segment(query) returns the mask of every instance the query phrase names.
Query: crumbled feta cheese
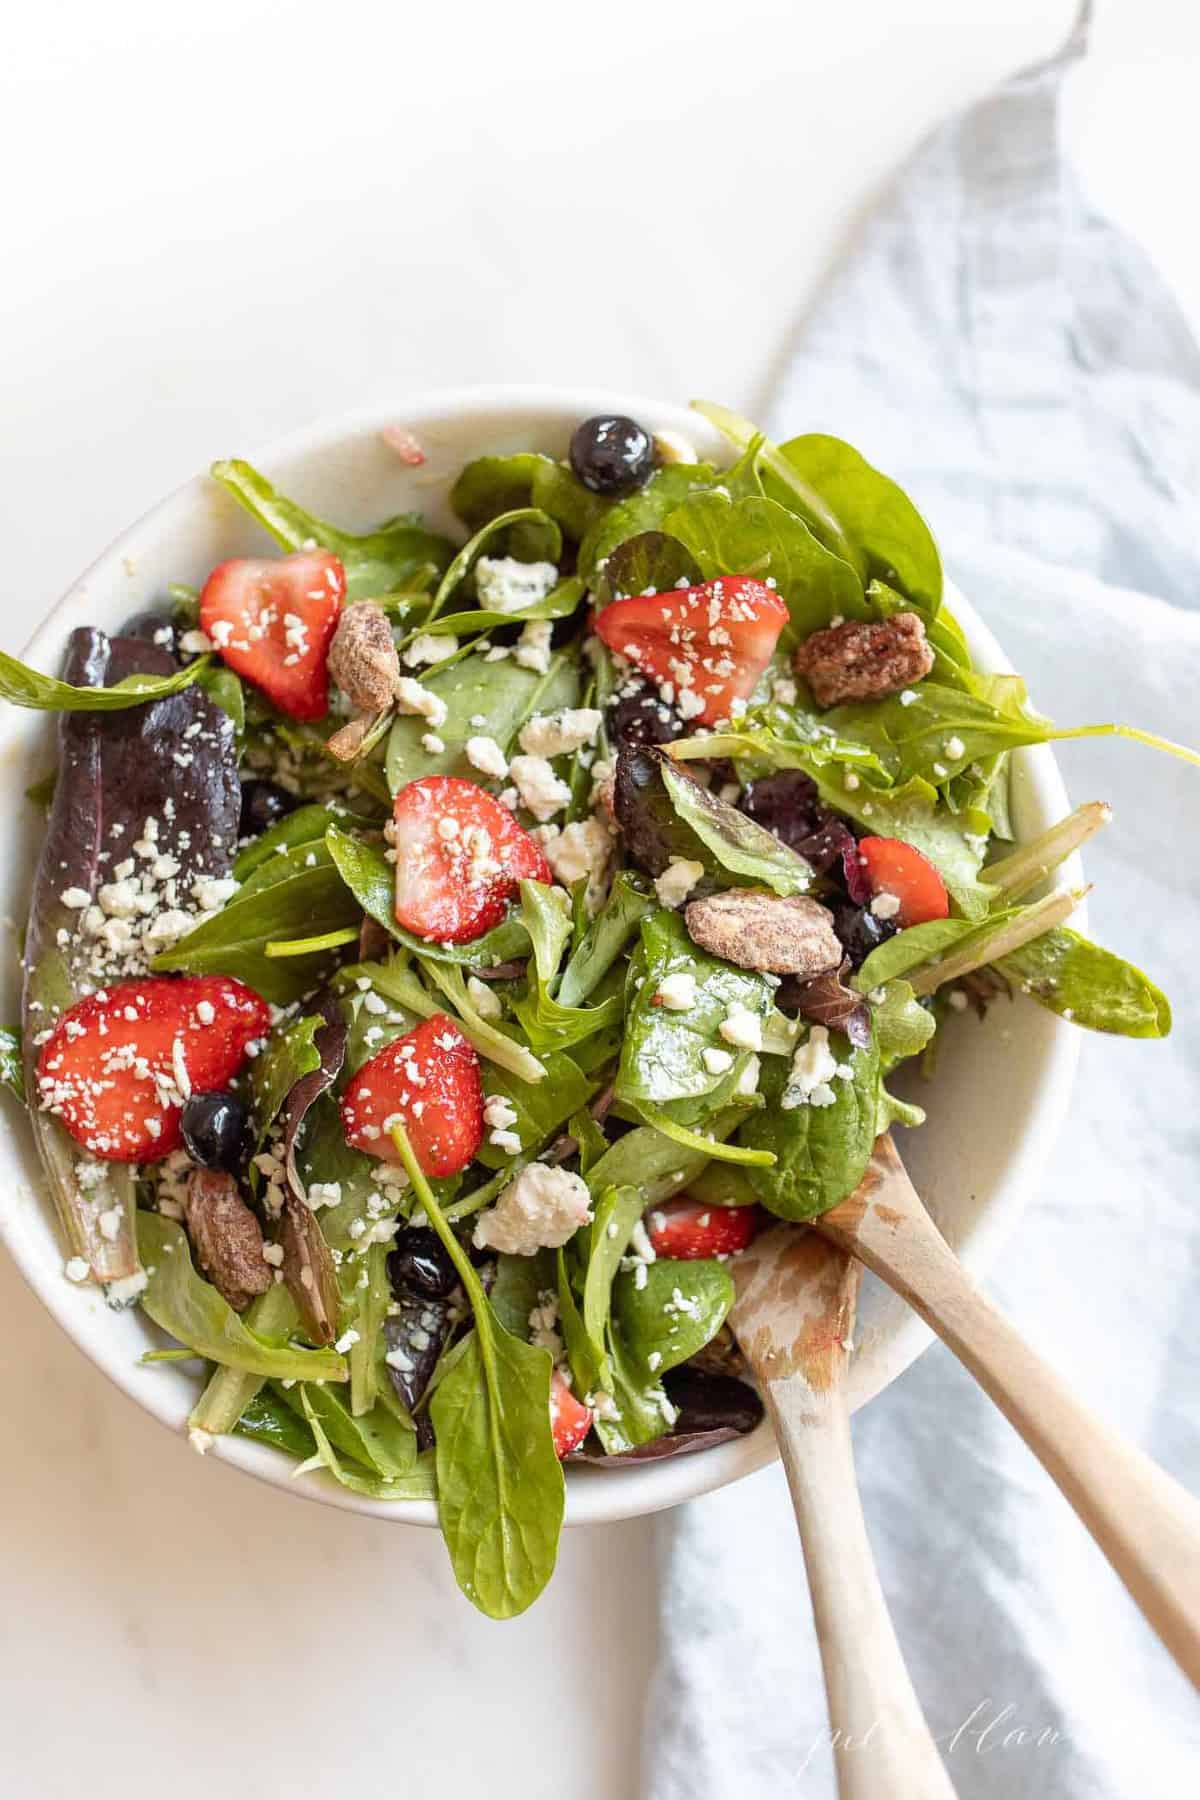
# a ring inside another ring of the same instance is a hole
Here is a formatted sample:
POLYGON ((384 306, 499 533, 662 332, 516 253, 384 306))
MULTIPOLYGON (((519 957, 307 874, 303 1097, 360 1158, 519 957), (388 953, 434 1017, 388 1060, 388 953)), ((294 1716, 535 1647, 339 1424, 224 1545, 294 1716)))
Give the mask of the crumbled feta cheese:
POLYGON ((669 1011, 686 1011, 695 1005, 697 995, 695 975, 690 971, 675 971, 664 978, 654 996, 655 1002, 669 1011))
POLYGON ((844 778, 844 785, 847 791, 853 791, 858 789, 860 785, 860 778, 858 774, 851 770, 846 770, 844 778))
POLYGON ((69 887, 59 895, 62 904, 70 910, 83 910, 91 904, 91 896, 84 890, 77 887, 69 887))
MULTIPOLYGON (((274 1243, 264 1243, 262 1251, 263 1260, 273 1267, 281 1267, 284 1260, 284 1250, 282 1244, 274 1243)), ((350 1235, 354 1235, 352 1226, 350 1235)))
POLYGON ((671 857, 667 869, 654 880, 656 895, 663 906, 674 909, 682 905, 704 874, 704 865, 697 861, 679 857, 671 857))
POLYGON ((591 1219, 589 1188, 579 1176, 561 1168, 535 1162, 520 1172, 499 1198, 495 1205, 483 1213, 476 1224, 473 1241, 477 1249, 490 1247, 507 1254, 532 1255, 542 1248, 556 1248, 566 1243, 576 1230, 591 1219))
POLYGON ((515 654, 515 660, 518 665, 537 673, 544 674, 548 672, 550 660, 552 636, 552 625, 550 621, 529 621, 524 627, 515 654))
POLYGON ((421 740, 422 747, 429 755, 441 755, 445 749, 445 742, 432 731, 423 734, 421 740))
POLYGON ((478 735, 467 739, 465 747, 467 758, 472 766, 487 775, 503 780, 508 772, 508 762, 498 742, 492 736, 478 735))
POLYGON ((431 633, 420 633, 405 650, 403 656, 404 663, 409 667, 435 664, 455 654, 458 648, 458 639, 452 635, 439 635, 431 633))
POLYGON ((594 817, 581 821, 573 821, 561 829, 551 825, 536 827, 533 834, 541 846, 557 881, 568 887, 586 877, 588 884, 584 901, 590 915, 597 910, 607 888, 607 876, 614 847, 613 837, 603 821, 594 817))
POLYGON ((795 706, 797 699, 797 686, 795 681, 789 677, 780 677, 774 678, 771 691, 773 701, 778 704, 788 706, 795 706))
POLYGON ((511 557, 500 558, 481 557, 474 565, 476 589, 481 607, 485 610, 503 613, 517 613, 543 600, 559 582, 558 570, 554 563, 546 561, 527 563, 511 557))
POLYGON ((872 898, 870 905, 870 911, 876 917, 885 921, 895 918, 901 910, 901 900, 895 895, 883 889, 872 898))
POLYGON ((205 1455, 215 1441, 215 1435, 195 1425, 189 1427, 188 1438, 190 1446, 200 1455, 205 1455))
POLYGON ((944 751, 947 757, 953 761, 957 761, 965 756, 966 748, 962 739, 955 734, 945 740, 944 751))
POLYGON ((197 629, 189 629, 180 636, 180 648, 186 655, 203 655, 211 652, 213 648, 213 643, 204 631, 197 629))
POLYGON ((749 1098, 757 1093, 761 1069, 760 1061, 758 1055, 751 1055, 748 1059, 745 1067, 741 1072, 734 1086, 733 1092, 736 1097, 749 1098))
POLYGON ((905 689, 899 693, 899 702, 901 706, 908 707, 915 703, 918 697, 915 691, 911 689, 905 689))
POLYGON ((67 1260, 64 1265, 64 1273, 67 1279, 75 1283, 82 1283, 89 1278, 91 1271, 89 1262, 84 1258, 76 1256, 67 1260))
POLYGON ((813 1024, 806 1041, 794 1053, 789 1077, 780 1098, 781 1110, 792 1110, 802 1105, 826 1106, 834 1104, 836 1096, 830 1084, 835 1078, 849 1079, 853 1073, 851 1064, 839 1065, 830 1048, 828 1028, 813 1024))
POLYGON ((124 1215, 121 1207, 113 1207, 100 1213, 97 1218, 97 1224, 101 1235, 106 1241, 113 1242, 120 1236, 124 1215))
POLYGON ((729 1007, 719 1027, 720 1037, 736 1048, 760 1052, 763 1046, 761 1017, 739 1002, 733 1002, 729 1007))
POLYGON ((569 786, 556 776, 549 762, 542 756, 520 755, 512 759, 510 773, 524 806, 540 821, 546 821, 569 804, 571 796, 569 786))
POLYGON ((349 1328, 339 1336, 334 1344, 334 1348, 337 1353, 344 1355, 351 1349, 354 1344, 360 1341, 360 1334, 354 1328, 349 1328))
POLYGON ((467 994, 478 1015, 484 1019, 495 1019, 501 1016, 503 1010, 501 1000, 489 984, 472 975, 467 978, 467 994))
POLYGON ((446 703, 412 676, 401 676, 396 683, 396 700, 398 712, 408 715, 424 716, 435 730, 444 725, 447 715, 446 703))
POLYGON ((702 1054, 702 1060, 706 1069, 710 1074, 719 1075, 726 1073, 732 1066, 734 1058, 730 1052, 714 1048, 706 1048, 702 1054))
POLYGON ((571 754, 594 740, 602 722, 602 712, 593 708, 566 709, 556 715, 535 715, 522 729, 519 740, 522 749, 530 754, 550 758, 562 754, 571 754))
POLYGON ((960 1012, 965 1011, 969 1004, 968 996, 963 990, 955 988, 950 990, 946 996, 948 1003, 953 1010, 960 1012))

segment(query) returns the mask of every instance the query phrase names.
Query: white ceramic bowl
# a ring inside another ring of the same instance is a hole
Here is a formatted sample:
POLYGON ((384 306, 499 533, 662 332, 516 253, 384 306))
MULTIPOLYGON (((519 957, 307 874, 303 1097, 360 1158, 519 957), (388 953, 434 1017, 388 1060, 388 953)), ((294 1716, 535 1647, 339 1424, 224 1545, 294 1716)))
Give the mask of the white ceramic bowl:
MULTIPOLYGON (((250 456, 283 490, 332 520, 359 530, 401 510, 420 510, 438 527, 458 530, 445 502, 448 488, 465 459, 530 448, 562 456, 577 421, 600 412, 630 413, 652 428, 681 431, 712 459, 729 460, 723 442, 696 414, 643 397, 529 387, 500 387, 439 393, 396 408, 322 424, 250 456), (381 428, 395 422, 413 430, 428 453, 423 467, 407 469, 380 439, 381 428)), ((951 1020, 935 1080, 920 1093, 930 1117, 924 1130, 901 1136, 906 1163, 947 1238, 972 1273, 983 1274, 1039 1177, 1068 1099, 1077 1056, 1073 1030, 1029 1002, 995 1007, 984 1026, 971 1017, 951 1020)), ((113 1312, 93 1288, 75 1286, 63 1276, 63 1250, 31 1140, 6 1106, 0 1144, 0 1230, 25 1277, 66 1332, 119 1387, 173 1430, 182 1431, 197 1393, 197 1376, 185 1365, 142 1366, 141 1351, 165 1340, 139 1311, 113 1312)), ((53 610, 27 647, 26 658, 44 671, 57 672, 67 633, 85 622, 113 629, 132 611, 161 599, 170 580, 200 585, 211 565, 233 555, 263 553, 267 539, 217 485, 201 475, 164 500, 111 546, 53 610)), ((766 1464, 778 1454, 765 1422, 753 1435, 697 1455, 608 1472, 584 1466, 568 1470, 567 1524, 606 1522, 654 1511, 734 1481, 766 1464)), ((24 917, 42 829, 41 815, 22 796, 54 763, 53 725, 45 716, 8 707, 0 719, 1 913, 17 923, 24 917)), ((864 1287, 851 1372, 852 1404, 863 1405, 909 1366, 931 1340, 928 1330, 902 1303, 868 1276, 864 1287)), ((293 1480, 291 1461, 267 1446, 227 1436, 210 1453, 288 1492, 394 1521, 433 1525, 436 1511, 430 1503, 393 1504, 356 1497, 319 1472, 293 1480)), ((1050 751, 1040 748, 1016 754, 1014 812, 1019 837, 1032 836, 1066 811, 1066 795, 1050 751)), ((991 635, 961 594, 951 601, 980 663, 992 671, 1010 667, 991 635)), ((17 1017, 16 955, 9 955, 2 1018, 17 1017)))

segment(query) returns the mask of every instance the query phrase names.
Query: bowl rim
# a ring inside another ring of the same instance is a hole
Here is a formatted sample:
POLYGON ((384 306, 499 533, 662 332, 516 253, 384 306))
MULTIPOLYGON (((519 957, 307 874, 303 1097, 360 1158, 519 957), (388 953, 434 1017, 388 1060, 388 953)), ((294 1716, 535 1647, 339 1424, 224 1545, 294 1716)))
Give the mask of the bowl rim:
MULTIPOLYGON (((370 406, 315 421, 251 451, 247 460, 268 472, 291 459, 326 453, 402 419, 417 434, 472 417, 499 421, 507 415, 542 415, 543 423, 607 412, 623 412, 685 435, 701 448, 728 461, 730 449, 703 417, 677 404, 604 389, 501 383, 429 391, 388 407, 370 406)), ((768 1420, 753 1433, 705 1452, 611 1471, 575 1466, 568 1468, 565 1525, 608 1523, 649 1514, 738 1481, 779 1458, 768 1420)), ((1034 1103, 1021 1122, 1021 1146, 988 1196, 974 1227, 957 1247, 960 1259, 975 1279, 983 1276, 1013 1228, 1049 1156, 1069 1102, 1080 1047, 1078 1031, 1055 1019, 1034 1103)), ((63 1278, 61 1253, 51 1260, 26 1228, 21 1208, 0 1208, 0 1235, 26 1281, 75 1345, 123 1392, 175 1433, 187 1427, 167 1385, 146 1383, 115 1332, 104 1333, 105 1308, 98 1333, 78 1304, 81 1290, 63 1278)), ((173 522, 212 502, 212 482, 205 471, 185 481, 141 514, 94 560, 41 621, 21 655, 37 667, 55 667, 67 631, 90 620, 94 586, 119 587, 120 577, 148 529, 169 530, 173 522)), ((324 1471, 295 1476, 293 1460, 268 1446, 229 1435, 213 1441, 209 1453, 256 1478, 309 1500, 397 1523, 436 1526, 436 1502, 375 1500, 343 1489, 324 1471)), ((856 1407, 872 1398, 912 1364, 934 1339, 930 1329, 913 1313, 882 1344, 876 1378, 851 1396, 856 1407)), ((1062 817, 1070 806, 1058 766, 1048 745, 1016 752, 1035 808, 1062 817)), ((1011 673, 1012 665, 969 601, 948 580, 947 593, 975 656, 992 672, 1011 673)), ((28 716, 11 707, 0 723, 0 794, 8 784, 11 816, 23 797, 11 791, 20 760, 11 754, 29 727, 28 716)), ((1059 877, 1077 883, 1079 865, 1074 858, 1059 877)), ((4 1152, 20 1127, 13 1123, 0 1136, 4 1152)))

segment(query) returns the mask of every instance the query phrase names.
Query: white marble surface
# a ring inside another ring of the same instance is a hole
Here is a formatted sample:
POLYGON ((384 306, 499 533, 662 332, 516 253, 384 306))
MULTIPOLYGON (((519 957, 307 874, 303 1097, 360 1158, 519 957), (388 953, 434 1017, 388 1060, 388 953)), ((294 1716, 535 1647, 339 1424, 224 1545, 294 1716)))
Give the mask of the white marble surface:
MULTIPOLYGON (((868 0, 834 10, 802 0, 494 7, 214 0, 191 13, 134 0, 103 8, 53 0, 10 21, 0 81, 0 156, 7 171, 0 294, 1 479, 5 544, 0 644, 16 650, 60 591, 115 531, 195 468, 330 411, 470 379, 563 379, 760 406, 808 295, 889 173, 929 124, 1059 38, 1073 0, 868 0)), ((368 1799, 477 1776, 498 1799, 618 1800, 636 1791, 641 1690, 654 1647, 650 1526, 638 1523, 569 1536, 554 1587, 533 1615, 500 1628, 477 1619, 455 1594, 436 1538, 294 1502, 193 1455, 108 1389, 0 1260, 8 1374, 0 1394, 5 1479, 0 1554, 0 1794, 208 1800, 223 1787, 368 1799)), ((1200 317, 1200 248, 1191 221, 1200 23, 1173 0, 1101 0, 1093 60, 1074 80, 1068 127, 1092 188, 1144 241, 1200 317)))

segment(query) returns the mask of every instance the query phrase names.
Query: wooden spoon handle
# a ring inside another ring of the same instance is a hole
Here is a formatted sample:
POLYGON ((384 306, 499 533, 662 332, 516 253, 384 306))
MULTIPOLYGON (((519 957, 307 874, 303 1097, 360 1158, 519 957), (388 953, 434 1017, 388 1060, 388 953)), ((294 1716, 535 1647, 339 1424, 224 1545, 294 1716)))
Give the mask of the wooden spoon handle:
POLYGON ((1064 1494, 1176 1661, 1200 1688, 1200 1503, 1145 1455, 1125 1441, 1075 1398, 1064 1382, 973 1284, 904 1177, 911 1205, 889 1167, 884 1187, 875 1201, 851 1199, 816 1221, 819 1231, 862 1260, 926 1320, 1002 1410, 1064 1494))
POLYGON ((766 1382, 765 1391, 785 1467, 803 1547, 825 1679, 840 1800, 953 1800, 954 1791, 917 1701, 888 1612, 867 1535, 855 1476, 847 1410, 841 1385, 816 1394, 801 1374, 766 1382))

